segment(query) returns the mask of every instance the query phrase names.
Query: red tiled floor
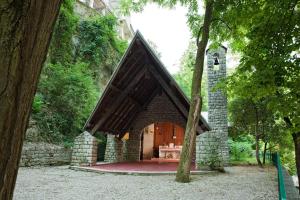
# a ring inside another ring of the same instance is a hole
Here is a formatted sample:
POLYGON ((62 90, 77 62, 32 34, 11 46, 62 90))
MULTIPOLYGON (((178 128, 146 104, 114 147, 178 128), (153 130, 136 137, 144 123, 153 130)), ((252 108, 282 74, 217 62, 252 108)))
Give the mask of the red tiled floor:
MULTIPOLYGON (((165 162, 151 161, 141 161, 139 162, 124 162, 120 163, 104 164, 100 164, 90 167, 91 168, 97 169, 105 171, 110 171, 114 172, 118 171, 129 172, 133 171, 144 172, 170 172, 175 171, 177 170, 178 162, 169 162, 163 161, 165 162)), ((193 162, 192 167, 192 171, 197 170, 195 169, 195 165, 193 162)))

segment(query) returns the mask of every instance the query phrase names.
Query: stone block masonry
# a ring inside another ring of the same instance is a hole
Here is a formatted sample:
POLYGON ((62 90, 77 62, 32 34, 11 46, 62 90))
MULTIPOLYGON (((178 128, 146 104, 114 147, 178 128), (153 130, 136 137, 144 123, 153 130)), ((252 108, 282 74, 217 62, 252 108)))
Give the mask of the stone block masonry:
POLYGON ((221 167, 228 164, 229 159, 228 136, 227 104, 227 99, 226 95, 219 90, 215 90, 215 86, 223 79, 226 78, 226 50, 224 47, 220 47, 217 49, 207 50, 207 56, 208 90, 208 122, 212 129, 210 132, 204 133, 197 137, 196 146, 196 150, 197 154, 196 156, 197 164, 198 168, 215 168, 221 167), (216 58, 220 64, 215 65, 216 58))
POLYGON ((126 141, 125 142, 125 152, 124 156, 127 162, 128 161, 139 161, 140 159, 141 141, 141 131, 131 131, 129 137, 130 138, 126 141))
POLYGON ((63 146, 49 143, 45 142, 42 136, 35 120, 30 119, 26 133, 25 141, 23 145, 20 162, 21 167, 41 166, 56 165, 60 165, 69 164, 71 160, 71 154, 72 150, 63 146))
POLYGON ((140 131, 136 132, 132 131, 129 134, 129 139, 127 140, 122 140, 118 138, 113 135, 108 134, 107 137, 107 142, 105 154, 105 162, 114 163, 114 162, 133 161, 139 161, 140 159, 140 144, 141 146, 140 139, 140 131))
POLYGON ((108 134, 107 136, 107 140, 105 152, 105 156, 104 161, 107 162, 112 163, 116 162, 120 162, 124 161, 123 151, 124 149, 124 144, 122 140, 114 136, 115 135, 108 134))
POLYGON ((71 149, 65 148, 62 146, 47 143, 43 142, 25 142, 23 146, 22 151, 20 162, 20 166, 22 167, 41 166, 56 165, 60 165, 69 164, 71 159, 71 149))
POLYGON ((73 146, 72 156, 71 165, 77 165, 88 166, 95 165, 97 161, 97 143, 96 138, 92 136, 89 132, 86 131, 84 132, 78 136, 76 138, 74 142, 74 148, 73 146))

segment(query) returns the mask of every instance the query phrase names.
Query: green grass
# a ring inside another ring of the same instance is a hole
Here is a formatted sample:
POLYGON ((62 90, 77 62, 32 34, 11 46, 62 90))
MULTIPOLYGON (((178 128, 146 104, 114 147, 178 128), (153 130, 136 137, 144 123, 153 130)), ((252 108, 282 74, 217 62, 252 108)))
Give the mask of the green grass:
MULTIPOLYGON (((233 165, 257 165, 257 162, 255 157, 245 157, 247 158, 243 158, 239 160, 235 160, 231 158, 230 160, 230 164, 233 165)), ((272 164, 272 162, 270 160, 266 159, 266 165, 272 164)))

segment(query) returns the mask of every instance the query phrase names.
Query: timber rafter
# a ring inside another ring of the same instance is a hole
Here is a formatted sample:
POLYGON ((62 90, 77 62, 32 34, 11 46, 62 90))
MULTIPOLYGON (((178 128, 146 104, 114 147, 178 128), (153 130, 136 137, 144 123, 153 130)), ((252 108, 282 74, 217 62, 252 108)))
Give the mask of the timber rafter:
MULTIPOLYGON (((183 93, 175 81, 152 51, 139 32, 137 32, 130 45, 105 89, 96 107, 86 123, 84 129, 89 131, 93 134, 97 131, 107 132, 111 134, 119 135, 120 137, 130 129, 134 121, 140 112, 145 111, 154 97, 164 92, 177 109, 184 119, 187 119, 189 108, 189 101, 183 93)), ((210 130, 208 125, 202 117, 199 122, 198 133, 210 130)))

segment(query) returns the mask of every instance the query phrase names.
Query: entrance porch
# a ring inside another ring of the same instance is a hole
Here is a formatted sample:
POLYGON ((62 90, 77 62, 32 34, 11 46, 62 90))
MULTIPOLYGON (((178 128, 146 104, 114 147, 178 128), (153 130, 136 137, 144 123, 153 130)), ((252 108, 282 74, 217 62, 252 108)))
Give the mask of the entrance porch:
MULTIPOLYGON (((170 161, 172 160, 165 161, 147 160, 143 160, 145 161, 134 162, 130 162, 110 163, 97 163, 96 165, 92 166, 71 166, 70 168, 75 170, 95 172, 98 173, 105 173, 124 174, 147 175, 157 175, 176 174, 177 169, 178 165, 178 161, 170 161)), ((205 171, 197 170, 195 164, 196 163, 192 163, 191 170, 191 174, 197 174, 210 173, 214 171, 205 171)))
MULTIPOLYGON (((121 139, 113 135, 107 135, 107 140, 105 152, 105 157, 104 161, 108 163, 112 163, 146 161, 141 164, 147 165, 150 163, 165 163, 170 162, 174 166, 179 162, 180 156, 182 150, 182 146, 184 138, 184 129, 180 126, 174 123, 170 122, 156 122, 145 127, 140 129, 140 131, 133 131, 126 133, 121 139), (151 162, 145 162, 147 161, 153 161, 151 162)), ((193 161, 195 161, 195 152, 194 157, 193 161)))

